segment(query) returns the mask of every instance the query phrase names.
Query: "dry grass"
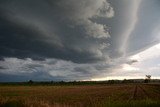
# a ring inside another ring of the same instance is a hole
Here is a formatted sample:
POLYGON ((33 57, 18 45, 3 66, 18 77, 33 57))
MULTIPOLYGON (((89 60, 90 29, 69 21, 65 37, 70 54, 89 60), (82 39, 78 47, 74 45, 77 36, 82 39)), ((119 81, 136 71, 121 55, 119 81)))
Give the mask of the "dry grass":
POLYGON ((96 85, 88 86, 90 85, 86 86, 0 86, 0 105, 3 107, 105 107, 108 105, 112 106, 112 103, 125 102, 129 103, 132 102, 137 99, 142 101, 146 100, 152 102, 152 101, 159 102, 160 96, 159 86, 152 86, 144 85, 138 86, 136 93, 135 92, 135 85, 96 85), (156 95, 157 97, 154 96, 156 95))

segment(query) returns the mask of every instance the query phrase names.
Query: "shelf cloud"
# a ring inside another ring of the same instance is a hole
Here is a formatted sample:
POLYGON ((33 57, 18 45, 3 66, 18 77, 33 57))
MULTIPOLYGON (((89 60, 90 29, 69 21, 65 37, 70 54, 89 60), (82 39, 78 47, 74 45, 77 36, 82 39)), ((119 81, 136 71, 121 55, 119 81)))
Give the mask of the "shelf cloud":
MULTIPOLYGON (((136 0, 132 1, 122 0, 33 0, 1 0, 0 3, 0 74, 1 76, 0 81, 8 81, 7 77, 11 81, 24 81, 29 79, 38 80, 91 80, 94 78, 99 78, 105 76, 110 76, 119 70, 123 72, 123 65, 129 66, 131 68, 138 68, 134 65, 139 63, 139 59, 131 59, 129 58, 141 52, 142 52, 160 42, 160 38, 156 37, 159 35, 159 9, 158 0, 136 0)), ((125 72, 135 71, 134 69, 127 71, 125 68, 125 72)), ((140 70, 138 65, 139 73, 140 70)), ((130 77, 131 73, 129 73, 130 77)))

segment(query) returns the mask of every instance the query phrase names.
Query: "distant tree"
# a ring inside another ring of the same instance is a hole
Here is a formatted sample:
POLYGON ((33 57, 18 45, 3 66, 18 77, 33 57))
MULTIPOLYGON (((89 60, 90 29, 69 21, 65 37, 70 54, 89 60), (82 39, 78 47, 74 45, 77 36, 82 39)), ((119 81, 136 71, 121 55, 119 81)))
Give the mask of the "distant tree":
POLYGON ((149 83, 151 80, 151 75, 146 75, 146 77, 144 81, 145 83, 149 83))
POLYGON ((29 84, 33 84, 34 82, 31 80, 28 81, 29 84))
POLYGON ((113 80, 108 80, 109 85, 110 84, 114 84, 116 82, 113 80))
POLYGON ((146 75, 146 79, 150 79, 149 80, 151 79, 151 75, 146 75))
POLYGON ((52 81, 49 83, 53 84, 55 82, 52 81))
POLYGON ((122 83, 126 83, 127 81, 125 78, 122 82, 122 83))

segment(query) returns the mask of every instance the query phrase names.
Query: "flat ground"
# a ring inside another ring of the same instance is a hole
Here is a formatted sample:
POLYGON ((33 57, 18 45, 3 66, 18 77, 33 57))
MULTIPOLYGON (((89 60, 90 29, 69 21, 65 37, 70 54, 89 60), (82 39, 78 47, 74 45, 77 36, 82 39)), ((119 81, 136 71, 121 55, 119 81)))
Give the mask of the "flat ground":
POLYGON ((129 107, 127 106, 136 107, 160 107, 160 85, 158 84, 118 84, 116 85, 84 85, 62 86, 0 86, 0 107, 129 107))

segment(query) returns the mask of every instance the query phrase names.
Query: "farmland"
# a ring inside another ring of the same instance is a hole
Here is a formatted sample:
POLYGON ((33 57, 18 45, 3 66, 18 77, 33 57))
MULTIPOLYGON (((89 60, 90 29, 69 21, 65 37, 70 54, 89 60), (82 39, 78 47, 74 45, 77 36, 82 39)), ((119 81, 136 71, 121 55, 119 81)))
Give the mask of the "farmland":
POLYGON ((106 84, 100 85, 96 84, 94 85, 61 85, 51 86, 53 85, 46 86, 38 85, 36 86, 32 85, 28 86, 22 85, 11 86, 11 85, 0 86, 0 107, 129 107, 127 106, 136 107, 159 107, 160 105, 160 85, 158 84, 116 84, 112 85, 106 84))

